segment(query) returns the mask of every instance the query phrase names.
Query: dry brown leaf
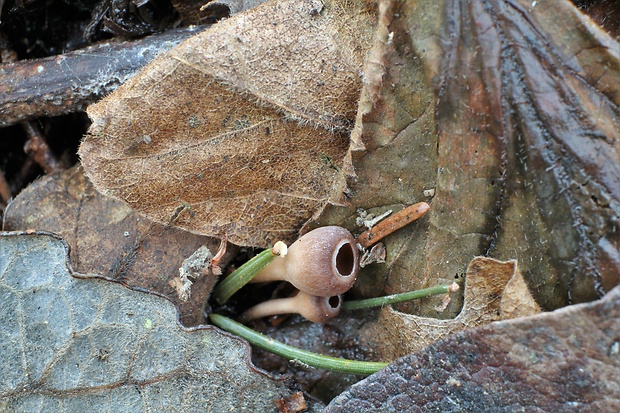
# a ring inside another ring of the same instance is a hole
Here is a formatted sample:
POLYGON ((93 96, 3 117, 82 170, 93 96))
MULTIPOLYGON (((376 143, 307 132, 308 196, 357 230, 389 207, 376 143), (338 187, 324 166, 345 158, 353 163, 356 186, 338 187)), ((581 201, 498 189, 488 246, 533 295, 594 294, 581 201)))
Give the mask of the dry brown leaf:
POLYGON ((224 236, 236 244, 268 247, 278 240, 293 241, 302 224, 329 202, 341 202, 345 186, 341 163, 349 146, 348 129, 353 122, 360 90, 362 61, 374 28, 375 11, 370 2, 280 0, 269 2, 219 23, 209 30, 190 39, 157 60, 103 101, 88 108, 93 124, 79 151, 84 168, 98 190, 125 201, 134 209, 160 223, 174 222, 176 226, 200 234, 224 236))
MULTIPOLYGON (((328 208, 320 222, 352 227, 357 207, 377 213, 422 201, 432 202, 428 216, 384 239, 387 252, 386 266, 375 266, 360 273, 358 291, 397 293, 460 279, 473 256, 490 256, 501 260, 518 259, 522 273, 539 304, 546 310, 577 302, 593 300, 620 283, 620 232, 617 227, 620 214, 620 45, 566 0, 531 1, 527 0, 460 0, 418 1, 383 1, 377 37, 365 68, 365 82, 353 138, 356 143, 352 161, 358 178, 350 184, 351 208, 328 208)), ((434 306, 413 302, 397 307, 402 311, 431 316, 434 306)), ((443 316, 454 317, 463 303, 456 296, 443 316)))
POLYGON ((77 167, 60 173, 46 176, 35 182, 22 191, 6 209, 4 219, 4 230, 22 230, 33 229, 52 232, 61 235, 71 247, 70 259, 74 269, 82 274, 95 274, 110 278, 135 288, 156 292, 169 298, 179 309, 181 322, 187 326, 200 325, 203 321, 201 309, 217 277, 201 277, 194 282, 190 299, 186 302, 180 300, 176 291, 169 285, 169 281, 177 277, 185 259, 205 244, 214 254, 218 246, 218 241, 207 237, 190 234, 181 230, 156 224, 139 216, 122 202, 101 195, 84 176, 81 168, 77 167))
POLYGON ((522 317, 531 316, 542 312, 542 310, 533 297, 521 273, 517 264, 515 264, 515 269, 514 274, 507 284, 502 294, 500 305, 501 319, 503 320, 522 317))
POLYGON ((576 305, 530 317, 498 322, 456 334, 400 359, 381 371, 358 383, 332 401, 324 412, 434 412, 451 413, 474 412, 555 412, 570 413, 620 412, 620 288, 616 287, 602 299, 591 303, 576 305))
POLYGON ((378 319, 368 324, 362 333, 375 353, 377 360, 392 360, 418 350, 438 340, 458 331, 486 324, 500 319, 500 301, 507 284, 518 272, 516 262, 512 261, 503 262, 484 257, 476 257, 471 262, 467 271, 464 292, 464 307, 456 318, 447 320, 413 315, 400 312, 388 306, 382 309, 378 319))

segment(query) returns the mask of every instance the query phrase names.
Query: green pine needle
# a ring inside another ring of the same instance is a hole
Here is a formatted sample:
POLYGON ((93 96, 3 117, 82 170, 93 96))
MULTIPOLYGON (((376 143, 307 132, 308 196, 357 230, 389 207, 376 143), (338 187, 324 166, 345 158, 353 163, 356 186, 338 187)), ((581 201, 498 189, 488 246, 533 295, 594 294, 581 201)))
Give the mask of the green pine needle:
POLYGON ((400 302, 423 298, 435 295, 443 294, 456 291, 459 289, 458 284, 454 283, 448 285, 438 286, 425 289, 390 295, 362 300, 347 301, 342 303, 341 309, 345 311, 352 310, 383 306, 400 302))
POLYGON ((353 374, 369 375, 374 373, 387 366, 389 363, 381 362, 368 362, 345 359, 322 355, 290 346, 272 339, 257 332, 224 316, 216 314, 210 314, 209 317, 212 323, 222 329, 245 339, 252 344, 290 360, 296 360, 312 367, 353 374))

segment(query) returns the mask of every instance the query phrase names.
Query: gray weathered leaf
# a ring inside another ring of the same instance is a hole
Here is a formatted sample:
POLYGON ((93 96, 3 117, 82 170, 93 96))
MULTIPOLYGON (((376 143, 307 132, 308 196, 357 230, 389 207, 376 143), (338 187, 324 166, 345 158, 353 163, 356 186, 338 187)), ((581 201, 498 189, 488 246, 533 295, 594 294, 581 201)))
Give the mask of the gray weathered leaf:
POLYGON ((248 361, 248 347, 244 342, 221 333, 214 328, 184 329, 178 325, 174 306, 162 297, 135 292, 105 280, 73 278, 70 273, 67 244, 55 236, 39 233, 13 233, 1 232, 0 237, 0 412, 36 412, 43 411, 66 412, 93 411, 93 405, 99 411, 115 412, 126 411, 136 412, 159 411, 189 412, 204 411, 275 411, 275 400, 293 394, 286 386, 255 369, 248 361))
MULTIPOLYGON (((219 241, 153 222, 142 218, 125 204, 97 192, 78 166, 59 173, 45 176, 32 183, 17 196, 5 210, 3 228, 8 231, 32 230, 53 232, 66 240, 70 247, 70 261, 74 270, 83 274, 96 274, 139 290, 145 290, 168 297, 179 308, 180 320, 184 326, 194 326, 204 322, 201 309, 218 277, 206 276, 195 279, 190 300, 183 301, 168 283, 178 275, 184 261, 203 245, 215 253, 219 241)), ((220 262, 224 266, 227 262, 226 258, 220 262)), ((234 254, 235 248, 227 248, 234 254)))

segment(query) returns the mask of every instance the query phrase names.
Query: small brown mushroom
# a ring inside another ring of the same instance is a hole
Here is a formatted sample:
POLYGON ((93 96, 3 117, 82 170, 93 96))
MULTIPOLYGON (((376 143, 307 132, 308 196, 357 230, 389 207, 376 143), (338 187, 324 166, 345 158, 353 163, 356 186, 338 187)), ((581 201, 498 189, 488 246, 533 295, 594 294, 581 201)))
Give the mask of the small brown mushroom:
POLYGON ((256 305, 245 312, 240 317, 240 321, 244 323, 264 317, 281 314, 299 314, 311 322, 319 323, 323 323, 339 314, 342 300, 340 296, 324 297, 314 296, 299 290, 294 296, 266 301, 256 305))
POLYGON ((355 282, 359 269, 359 255, 355 239, 348 230, 337 226, 326 226, 311 231, 301 237, 289 247, 286 256, 277 257, 253 278, 251 282, 288 281, 298 289, 314 296, 329 297, 341 294, 349 290, 355 282))

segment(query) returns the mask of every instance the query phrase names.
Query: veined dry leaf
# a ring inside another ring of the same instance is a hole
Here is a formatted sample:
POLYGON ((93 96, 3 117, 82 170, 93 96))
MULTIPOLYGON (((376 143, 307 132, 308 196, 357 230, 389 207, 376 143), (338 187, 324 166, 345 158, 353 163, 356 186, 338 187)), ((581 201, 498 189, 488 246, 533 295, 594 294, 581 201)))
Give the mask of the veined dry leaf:
MULTIPOLYGON (((184 329, 177 322, 177 314, 172 304, 161 297, 129 290, 118 284, 99 279, 82 279, 73 277, 68 262, 68 245, 62 240, 49 234, 1 232, 0 237, 0 412, 15 412, 173 412, 232 411, 265 412, 274 410, 276 401, 296 394, 281 381, 272 379, 250 364, 248 344, 212 327, 184 329)), ((318 403, 308 400, 309 408, 316 411, 318 403)))
MULTIPOLYGON (((365 68, 365 83, 353 138, 356 146, 352 159, 358 179, 351 184, 351 207, 347 210, 332 208, 320 221, 351 226, 358 207, 379 214, 387 209, 429 200, 426 190, 434 189, 430 213, 419 222, 384 239, 387 252, 386 266, 375 266, 359 274, 360 291, 381 283, 389 294, 450 282, 463 275, 470 260, 479 254, 503 260, 517 259, 523 276, 539 304, 547 311, 570 303, 595 299, 620 282, 620 86, 620 45, 566 0, 529 1, 523 0, 446 0, 438 1, 384 1, 377 38, 365 68)), ((417 314, 432 315, 434 307, 412 303, 397 308, 417 314)), ((453 318, 463 303, 456 298, 443 316, 453 318)))
POLYGON ((599 301, 566 307, 555 311, 530 317, 498 322, 458 333, 400 359, 381 371, 356 384, 332 401, 325 411, 330 413, 341 412, 517 412, 620 412, 620 287, 616 287, 599 301))
POLYGON ((93 124, 80 149, 83 166, 97 189, 106 194, 126 201, 132 208, 160 223, 168 223, 196 233, 217 236, 226 235, 235 244, 268 247, 278 240, 292 241, 303 223, 328 203, 341 201, 345 186, 342 161, 349 146, 348 128, 352 125, 361 86, 362 61, 370 43, 376 15, 372 2, 358 1, 280 0, 269 2, 219 23, 202 35, 191 38, 155 61, 114 93, 88 110, 93 124))
MULTIPOLYGON (((95 274, 121 282, 130 287, 151 291, 166 296, 179 307, 180 321, 187 326, 194 326, 205 322, 201 310, 217 277, 203 277, 196 280, 192 287, 192 294, 189 301, 183 303, 168 282, 178 276, 184 260, 204 244, 215 254, 219 241, 155 223, 139 216, 122 202, 104 196, 97 192, 85 177, 80 166, 59 173, 45 176, 30 185, 17 196, 4 212, 4 230, 36 230, 53 232, 63 237, 71 247, 70 257, 73 268, 82 274, 95 274)), ((226 264, 228 256, 221 263, 226 264)))
POLYGON ((389 306, 382 309, 378 318, 366 326, 361 334, 375 353, 377 360, 392 360, 410 353, 417 351, 434 342, 458 331, 486 324, 501 319, 500 303, 507 284, 518 272, 516 261, 501 262, 490 258, 476 257, 470 264, 467 271, 464 289, 464 303, 461 312, 453 319, 440 319, 413 315, 400 312, 389 306))

